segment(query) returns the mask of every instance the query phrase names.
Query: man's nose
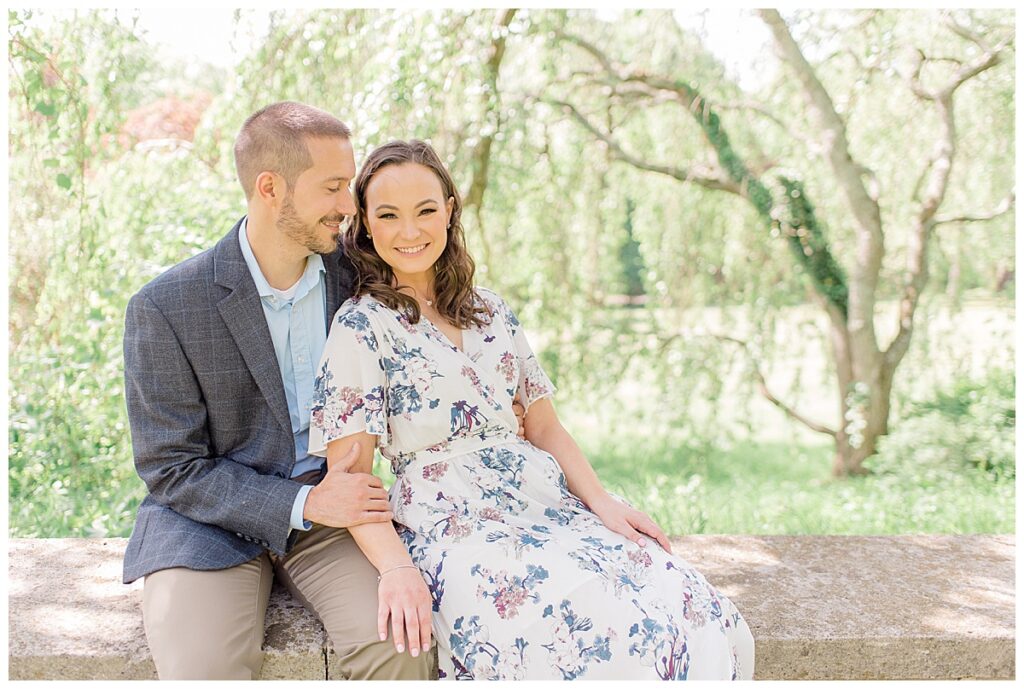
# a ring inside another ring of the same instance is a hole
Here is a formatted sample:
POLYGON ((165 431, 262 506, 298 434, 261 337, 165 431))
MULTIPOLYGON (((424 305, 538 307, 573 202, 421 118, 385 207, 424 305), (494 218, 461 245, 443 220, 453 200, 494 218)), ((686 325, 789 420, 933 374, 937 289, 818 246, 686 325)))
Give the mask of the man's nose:
POLYGON ((354 199, 350 190, 344 189, 339 196, 335 207, 337 212, 342 215, 349 216, 354 216, 356 211, 354 199))

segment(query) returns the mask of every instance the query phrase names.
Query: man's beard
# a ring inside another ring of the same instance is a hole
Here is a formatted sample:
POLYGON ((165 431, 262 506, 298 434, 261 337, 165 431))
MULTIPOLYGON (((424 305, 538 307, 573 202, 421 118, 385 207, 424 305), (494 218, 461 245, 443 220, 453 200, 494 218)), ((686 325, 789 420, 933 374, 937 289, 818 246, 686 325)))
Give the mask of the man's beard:
POLYGON ((322 220, 333 221, 340 221, 344 218, 340 215, 335 218, 325 217, 319 220, 313 225, 306 224, 298 215, 290 194, 285 200, 277 226, 288 238, 312 252, 323 254, 329 254, 338 249, 341 235, 340 231, 336 238, 330 236, 323 238, 321 227, 326 231, 326 226, 322 225, 322 220))

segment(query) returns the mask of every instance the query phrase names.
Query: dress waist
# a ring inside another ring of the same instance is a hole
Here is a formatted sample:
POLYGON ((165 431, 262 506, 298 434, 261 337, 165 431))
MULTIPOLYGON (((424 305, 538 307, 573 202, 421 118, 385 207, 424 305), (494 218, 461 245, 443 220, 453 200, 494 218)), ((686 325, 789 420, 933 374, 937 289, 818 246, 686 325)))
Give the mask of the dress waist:
POLYGON ((476 435, 457 438, 419 451, 411 452, 394 452, 383 450, 382 453, 391 463, 392 472, 397 476, 411 468, 424 466, 493 447, 512 443, 525 442, 513 433, 487 435, 482 438, 476 435))

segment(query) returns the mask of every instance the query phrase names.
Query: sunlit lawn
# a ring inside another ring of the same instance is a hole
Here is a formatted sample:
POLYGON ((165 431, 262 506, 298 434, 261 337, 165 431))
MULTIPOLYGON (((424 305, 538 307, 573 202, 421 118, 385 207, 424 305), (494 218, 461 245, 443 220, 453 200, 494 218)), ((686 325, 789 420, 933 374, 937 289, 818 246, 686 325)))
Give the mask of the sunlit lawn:
POLYGON ((600 477, 607 487, 649 513, 670 534, 715 533, 801 534, 1014 533, 1014 483, 995 483, 978 470, 914 479, 883 475, 834 480, 830 474, 831 449, 825 445, 795 446, 778 443, 743 444, 725 451, 660 448, 640 439, 627 440, 617 447, 595 441, 585 448, 600 477))
MULTIPOLYGON (((1014 533, 1014 485, 1009 480, 998 484, 976 469, 914 478, 883 475, 834 480, 830 475, 831 451, 827 444, 798 446, 781 443, 748 443, 726 450, 703 450, 627 436, 614 440, 591 435, 578 439, 606 487, 648 513, 671 535, 702 533, 745 534, 791 534, 1014 533)), ((389 485, 392 480, 387 469, 378 462, 377 472, 389 485)))

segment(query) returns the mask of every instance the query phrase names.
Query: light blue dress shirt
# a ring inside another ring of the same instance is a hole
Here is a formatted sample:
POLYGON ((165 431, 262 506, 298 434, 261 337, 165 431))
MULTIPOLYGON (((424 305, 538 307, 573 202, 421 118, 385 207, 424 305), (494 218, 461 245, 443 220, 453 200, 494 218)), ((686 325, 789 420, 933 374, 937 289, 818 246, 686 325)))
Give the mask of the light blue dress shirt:
MULTIPOLYGON (((263 275, 247 238, 247 217, 239 230, 241 250, 260 296, 282 378, 294 438, 296 462, 291 473, 293 477, 321 467, 324 459, 308 454, 310 414, 316 366, 320 360, 327 338, 326 323, 325 280, 326 270, 321 256, 315 253, 308 257, 305 271, 294 286, 282 292, 271 287, 263 275)), ((291 514, 290 524, 292 529, 309 530, 313 524, 302 518, 304 504, 312 486, 303 486, 296 497, 291 514)))

